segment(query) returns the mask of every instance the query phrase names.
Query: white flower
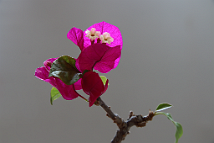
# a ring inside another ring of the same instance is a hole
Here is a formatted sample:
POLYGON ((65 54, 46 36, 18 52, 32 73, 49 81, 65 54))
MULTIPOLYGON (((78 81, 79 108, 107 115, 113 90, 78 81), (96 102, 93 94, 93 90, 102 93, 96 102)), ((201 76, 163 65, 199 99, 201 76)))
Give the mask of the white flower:
POLYGON ((91 28, 91 30, 87 30, 86 33, 87 34, 86 37, 87 37, 92 41, 93 41, 97 38, 99 38, 100 32, 101 31, 96 31, 96 29, 95 28, 91 28))
POLYGON ((115 41, 114 40, 110 35, 108 32, 104 32, 106 33, 103 33, 103 35, 100 35, 100 39, 102 43, 106 43, 111 44, 111 42, 115 41))

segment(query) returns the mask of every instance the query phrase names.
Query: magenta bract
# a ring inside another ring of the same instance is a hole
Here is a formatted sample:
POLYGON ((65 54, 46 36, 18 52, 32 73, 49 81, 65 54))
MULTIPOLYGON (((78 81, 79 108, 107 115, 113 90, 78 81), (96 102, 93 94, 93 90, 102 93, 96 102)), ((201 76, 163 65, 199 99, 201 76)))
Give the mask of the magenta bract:
POLYGON ((87 72, 83 75, 82 82, 82 87, 84 92, 90 96, 89 99, 89 107, 91 107, 99 96, 100 96, 107 90, 108 86, 108 78, 107 80, 105 84, 105 86, 103 83, 98 74, 99 73, 97 73, 90 71, 88 72, 87 72))
POLYGON ((115 65, 115 60, 121 56, 121 53, 120 46, 110 47, 105 44, 96 43, 88 47, 82 51, 77 59, 76 64, 77 69, 82 72, 85 70, 92 70, 94 67, 94 69, 99 71, 102 73, 106 73, 115 68, 116 68, 117 65, 115 65))
POLYGON ((84 34, 83 31, 80 29, 74 27, 68 32, 67 37, 69 39, 81 49, 79 50, 83 50, 85 48, 83 47, 84 41, 84 36, 83 38, 84 34))
POLYGON ((79 80, 75 83, 71 85, 67 85, 60 80, 59 78, 53 77, 49 77, 49 73, 51 66, 51 65, 57 58, 52 58, 50 59, 49 59, 44 62, 44 66, 40 67, 35 70, 35 75, 36 77, 49 83, 56 88, 57 88, 63 97, 63 98, 67 100, 71 100, 76 98, 80 95, 75 91, 82 89, 81 83, 81 79, 79 80))

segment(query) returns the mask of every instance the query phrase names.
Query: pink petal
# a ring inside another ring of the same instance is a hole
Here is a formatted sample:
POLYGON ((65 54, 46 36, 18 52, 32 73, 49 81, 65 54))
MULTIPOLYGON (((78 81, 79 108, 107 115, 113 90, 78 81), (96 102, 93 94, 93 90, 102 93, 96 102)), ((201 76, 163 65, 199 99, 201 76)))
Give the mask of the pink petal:
POLYGON ((100 61, 96 63, 96 66, 95 64, 94 69, 100 71, 102 73, 106 73, 115 68, 116 68, 119 63, 120 57, 121 57, 121 53, 120 46, 116 46, 116 47, 111 48, 107 51, 105 53, 100 61), (114 61, 119 60, 116 62, 114 61))
POLYGON ((38 67, 35 71, 35 76, 40 79, 43 80, 44 80, 48 79, 49 71, 44 67, 38 67))
POLYGON ((44 67, 40 67, 36 69, 35 72, 35 76, 40 79, 51 84, 52 86, 56 86, 55 83, 53 76, 52 78, 47 77, 49 76, 49 71, 44 67))
POLYGON ((86 30, 92 30, 90 29, 92 28, 96 28, 96 31, 100 31, 101 34, 105 33, 103 32, 108 32, 110 35, 114 40, 111 44, 107 44, 108 46, 113 47, 119 45, 121 50, 122 50, 123 43, 122 36, 120 32, 119 28, 111 24, 107 23, 104 20, 103 22, 97 23, 91 26, 87 29, 84 31, 84 47, 87 47, 91 45, 91 42, 89 38, 85 37, 86 36, 86 32, 85 34, 86 30))
POLYGON ((99 73, 97 73, 90 71, 88 72, 87 72, 83 75, 82 82, 83 91, 90 96, 89 99, 89 106, 91 107, 99 96, 101 96, 105 89, 103 83, 98 74, 99 73))
POLYGON ((92 70, 94 66, 95 63, 100 60, 105 53, 110 47, 107 46, 103 44, 94 44, 90 46, 82 51, 76 61, 76 66, 82 73, 85 70, 92 70))
POLYGON ((67 38, 74 42, 74 44, 75 44, 81 49, 79 50, 83 50, 84 47, 83 46, 84 39, 83 36, 84 35, 82 30, 74 27, 68 32, 67 37, 67 38))
POLYGON ((74 84, 70 85, 67 85, 60 80, 59 78, 55 78, 56 80, 56 87, 59 91, 63 97, 64 99, 68 100, 72 100, 78 97, 80 95, 75 91, 74 86, 74 84))
POLYGON ((113 69, 118 65, 119 61, 116 63, 115 64, 115 60, 119 59, 120 59, 121 53, 120 46, 112 47, 110 47, 104 44, 96 43, 84 49, 79 56, 76 62, 76 67, 82 72, 85 70, 91 70, 94 68, 99 71, 103 73, 106 73, 113 69))

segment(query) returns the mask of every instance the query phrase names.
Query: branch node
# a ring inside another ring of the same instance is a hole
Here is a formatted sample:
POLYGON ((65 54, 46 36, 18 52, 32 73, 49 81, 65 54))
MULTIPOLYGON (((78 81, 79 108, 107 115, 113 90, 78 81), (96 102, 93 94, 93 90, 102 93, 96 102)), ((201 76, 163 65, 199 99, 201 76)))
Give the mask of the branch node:
POLYGON ((134 115, 133 111, 130 111, 129 118, 127 119, 130 119, 133 115, 134 117, 134 115))
POLYGON ((100 104, 100 103, 97 99, 94 103, 94 105, 99 106, 100 104))
POLYGON ((111 118, 107 112, 106 116, 110 118, 111 118))

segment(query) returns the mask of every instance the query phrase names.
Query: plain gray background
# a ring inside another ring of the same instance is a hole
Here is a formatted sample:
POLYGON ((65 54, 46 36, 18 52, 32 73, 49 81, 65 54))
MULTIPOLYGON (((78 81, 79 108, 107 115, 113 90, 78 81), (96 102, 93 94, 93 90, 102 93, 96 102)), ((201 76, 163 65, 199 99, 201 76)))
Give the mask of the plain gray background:
MULTIPOLYGON (((49 58, 64 55, 69 55, 77 58, 80 52, 79 48, 67 38, 67 32, 74 26, 84 30, 95 23, 105 21, 120 28, 124 41, 121 60, 118 67, 105 75, 110 81, 110 85, 107 91, 102 97, 105 102, 112 107, 113 111, 119 114, 122 118, 127 119, 130 110, 137 114, 147 115, 149 109, 154 110, 159 103, 168 102, 174 105, 173 109, 168 109, 174 119, 183 125, 184 134, 179 143, 214 143, 214 109, 213 105, 214 99, 214 0, 86 0, 0 0, 0 143, 108 143, 114 136, 117 128, 107 116, 102 108, 95 106, 89 108, 87 103, 80 98, 68 102, 62 98, 55 101, 53 106, 49 103, 51 85, 34 77, 35 69, 43 65, 43 61, 49 58)), ((139 142, 148 143, 174 143, 175 126, 164 116, 157 116, 143 128, 131 127, 131 134, 126 137, 125 143, 139 142)))

